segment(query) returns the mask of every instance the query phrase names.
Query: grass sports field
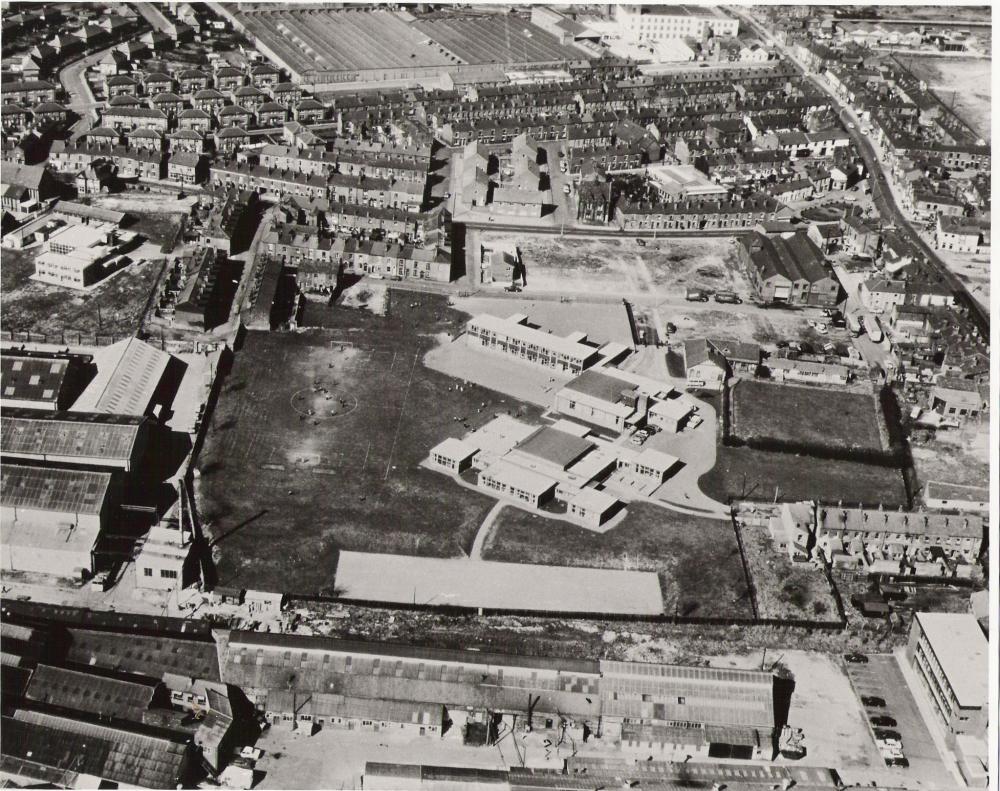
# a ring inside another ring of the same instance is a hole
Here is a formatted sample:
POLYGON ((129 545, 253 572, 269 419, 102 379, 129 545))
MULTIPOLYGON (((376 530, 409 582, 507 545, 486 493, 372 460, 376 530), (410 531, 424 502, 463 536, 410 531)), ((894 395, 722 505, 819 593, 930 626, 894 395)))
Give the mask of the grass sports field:
POLYGON ((623 523, 602 535, 564 521, 536 516, 512 506, 505 507, 498 516, 484 548, 484 559, 519 563, 560 564, 589 567, 655 571, 659 575, 665 613, 686 616, 752 618, 747 584, 732 523, 728 521, 686 515, 647 503, 632 503, 623 523))
POLYGON ((326 326, 298 333, 248 333, 222 388, 200 460, 199 498, 202 517, 209 526, 220 582, 300 593, 330 592, 339 549, 457 558, 469 550, 477 528, 495 501, 417 466, 432 447, 448 436, 460 436, 503 411, 518 412, 533 421, 541 410, 454 379, 425 368, 420 359, 439 333, 457 333, 468 317, 449 308, 442 296, 391 291, 388 316, 309 304, 304 322, 326 326))
POLYGON ((752 380, 740 380, 732 390, 732 433, 743 439, 770 439, 804 445, 816 445, 839 449, 884 450, 878 402, 873 394, 844 391, 830 388, 784 385, 752 380))

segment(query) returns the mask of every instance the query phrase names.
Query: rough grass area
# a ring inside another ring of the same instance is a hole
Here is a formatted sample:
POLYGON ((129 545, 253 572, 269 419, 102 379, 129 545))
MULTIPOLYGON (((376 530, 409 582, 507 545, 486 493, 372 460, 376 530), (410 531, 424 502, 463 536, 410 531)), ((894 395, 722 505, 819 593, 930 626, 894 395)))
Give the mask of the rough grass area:
POLYGON ((26 250, 4 250, 2 258, 2 310, 0 314, 0 328, 6 331, 24 331, 61 337, 62 333, 100 334, 122 336, 133 333, 138 329, 146 303, 162 268, 163 260, 146 260, 141 263, 134 262, 87 293, 31 281, 36 255, 41 252, 41 245, 26 250))
POLYGON ((660 577, 665 613, 693 617, 752 618, 748 588, 732 523, 683 514, 647 503, 632 503, 622 523, 606 533, 598 534, 564 521, 540 517, 514 507, 502 508, 484 548, 483 558, 499 561, 655 571, 660 577))
POLYGON ((448 436, 460 436, 503 411, 538 420, 540 410, 425 368, 420 361, 439 333, 457 333, 466 317, 448 307, 444 297, 392 290, 387 316, 308 302, 303 321, 326 326, 297 333, 248 333, 224 384, 199 463, 201 510, 211 533, 219 578, 224 583, 307 594, 330 593, 339 549, 448 557, 468 552, 477 529, 495 501, 419 466, 432 447, 448 436))
POLYGON ((736 499, 792 501, 812 499, 827 503, 862 503, 873 506, 897 507, 909 505, 902 473, 899 469, 849 461, 821 459, 787 453, 763 451, 749 448, 731 448, 720 444, 717 448, 716 466, 699 479, 699 486, 704 493, 723 502, 736 499))
POLYGON ((744 548, 749 569, 755 586, 759 616, 766 619, 794 619, 824 621, 837 620, 836 604, 828 580, 821 570, 810 564, 793 563, 784 551, 776 550, 766 526, 747 522, 741 529, 744 548))
POLYGON ((811 445, 837 449, 884 450, 880 420, 880 407, 874 395, 826 388, 778 384, 752 380, 740 380, 731 391, 732 415, 732 434, 745 440, 773 440, 800 445, 811 445))

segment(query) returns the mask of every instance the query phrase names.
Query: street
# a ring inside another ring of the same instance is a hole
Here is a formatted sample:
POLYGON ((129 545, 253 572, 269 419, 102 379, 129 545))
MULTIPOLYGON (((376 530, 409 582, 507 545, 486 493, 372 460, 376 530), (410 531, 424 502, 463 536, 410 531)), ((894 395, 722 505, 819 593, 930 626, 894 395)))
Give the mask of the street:
POLYGON ((946 265, 914 230, 905 215, 899 208, 891 180, 887 178, 881 166, 877 152, 867 137, 859 131, 861 122, 852 109, 844 106, 830 88, 821 80, 815 79, 786 46, 777 42, 766 29, 739 7, 729 7, 729 11, 751 26, 767 43, 776 47, 788 61, 800 71, 806 79, 830 97, 832 105, 838 109, 838 115, 843 122, 845 114, 849 120, 844 125, 860 153, 871 176, 872 195, 876 208, 883 219, 895 225, 901 237, 922 252, 929 264, 959 296, 960 301, 969 307, 971 315, 983 333, 989 337, 989 313, 968 291, 965 285, 946 265))

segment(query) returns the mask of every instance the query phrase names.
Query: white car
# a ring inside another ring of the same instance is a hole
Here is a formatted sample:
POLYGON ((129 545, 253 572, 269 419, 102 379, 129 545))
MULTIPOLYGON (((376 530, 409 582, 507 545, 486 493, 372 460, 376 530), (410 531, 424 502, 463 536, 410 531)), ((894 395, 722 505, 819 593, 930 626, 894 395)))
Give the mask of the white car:
POLYGON ((820 334, 827 334, 828 330, 827 326, 823 323, 817 321, 814 325, 816 332, 820 334))
POLYGON ((703 418, 698 415, 693 415, 688 422, 688 427, 692 429, 698 428, 703 422, 703 418))

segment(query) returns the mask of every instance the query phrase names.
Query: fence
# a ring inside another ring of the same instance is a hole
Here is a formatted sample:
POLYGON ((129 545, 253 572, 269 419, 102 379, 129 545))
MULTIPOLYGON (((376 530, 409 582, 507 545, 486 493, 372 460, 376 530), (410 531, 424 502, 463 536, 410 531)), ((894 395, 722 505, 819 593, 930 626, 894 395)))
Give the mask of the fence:
POLYGON ((100 347, 109 346, 121 340, 132 337, 132 333, 119 335, 89 334, 73 331, 62 331, 58 333, 42 333, 27 331, 0 331, 0 340, 11 343, 30 344, 46 344, 58 346, 69 346, 100 347))

